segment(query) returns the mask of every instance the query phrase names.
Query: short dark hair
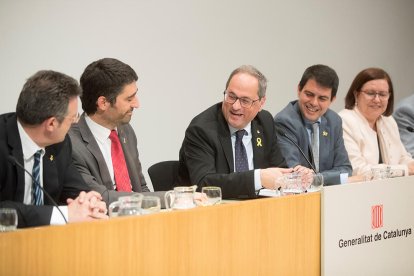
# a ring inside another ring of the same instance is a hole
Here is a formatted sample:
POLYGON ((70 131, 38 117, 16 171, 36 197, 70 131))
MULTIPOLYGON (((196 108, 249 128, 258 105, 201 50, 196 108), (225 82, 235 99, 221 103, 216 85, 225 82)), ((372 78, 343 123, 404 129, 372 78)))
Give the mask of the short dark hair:
POLYGON ((83 109, 88 115, 93 114, 97 111, 97 100, 100 96, 104 96, 112 105, 116 102, 116 98, 125 86, 139 79, 135 71, 128 65, 116 59, 110 58, 103 58, 88 65, 84 71, 80 79, 80 83, 82 90, 81 100, 83 109))
POLYGON ((266 78, 258 69, 251 65, 242 65, 233 71, 230 75, 227 81, 226 86, 226 90, 233 76, 239 73, 245 73, 254 77, 258 80, 259 85, 258 90, 258 95, 259 99, 263 98, 265 96, 267 87, 267 80, 266 78))
POLYGON ((311 79, 315 80, 317 84, 325 88, 331 88, 331 100, 336 96, 338 88, 339 83, 339 79, 337 73, 333 69, 328 66, 319 64, 308 67, 305 71, 299 83, 299 90, 302 91, 303 87, 306 85, 307 81, 311 79))
POLYGON ((388 116, 392 115, 393 111, 394 101, 394 94, 393 85, 390 77, 387 72, 380 68, 367 68, 358 73, 351 85, 349 89, 345 98, 345 109, 353 109, 355 105, 356 101, 356 97, 357 93, 360 93, 362 88, 364 84, 372 80, 378 80, 383 79, 387 81, 389 88, 390 98, 389 96, 387 107, 383 115, 388 116))
POLYGON ((38 72, 29 78, 24 85, 17 102, 16 110, 16 114, 19 120, 22 124, 33 125, 39 125, 47 119, 51 117, 56 117, 59 122, 62 122, 68 111, 69 100, 80 95, 81 91, 78 83, 74 78, 59 72, 48 70, 43 70, 38 72))

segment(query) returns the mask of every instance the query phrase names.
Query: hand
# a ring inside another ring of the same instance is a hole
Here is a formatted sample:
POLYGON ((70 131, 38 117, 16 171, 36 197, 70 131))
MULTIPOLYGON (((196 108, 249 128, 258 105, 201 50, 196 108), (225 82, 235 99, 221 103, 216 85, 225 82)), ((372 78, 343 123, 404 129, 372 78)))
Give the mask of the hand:
POLYGON ((86 193, 82 191, 76 199, 67 199, 68 207, 69 218, 69 222, 86 221, 97 219, 103 219, 108 218, 107 214, 106 216, 107 210, 105 202, 103 202, 100 194, 94 191, 86 193))
POLYGON ((347 183, 362 182, 368 181, 366 180, 369 179, 369 176, 365 175, 356 175, 348 177, 348 179, 347 183))
POLYGON ((205 193, 196 192, 194 195, 194 201, 197 206, 205 206, 209 204, 208 199, 205 193))
POLYGON ((414 175, 414 161, 413 161, 409 163, 408 164, 408 174, 410 175, 414 175))
POLYGON ((313 170, 303 166, 299 165, 298 165, 293 168, 294 172, 299 174, 301 177, 302 186, 306 188, 304 189, 308 189, 310 186, 312 184, 315 173, 313 170))
POLYGON ((261 183, 264 188, 271 189, 278 189, 280 186, 280 182, 279 184, 278 179, 282 177, 283 175, 284 174, 293 172, 293 168, 269 168, 265 169, 261 169, 260 171, 261 183))

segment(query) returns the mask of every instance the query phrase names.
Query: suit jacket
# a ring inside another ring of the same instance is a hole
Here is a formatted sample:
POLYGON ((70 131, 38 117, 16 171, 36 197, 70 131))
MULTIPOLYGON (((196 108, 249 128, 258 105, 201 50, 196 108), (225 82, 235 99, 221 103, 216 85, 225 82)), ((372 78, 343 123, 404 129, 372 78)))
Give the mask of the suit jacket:
MULTIPOLYGON (((254 176, 254 170, 234 173, 233 151, 229 127, 222 113, 221 102, 209 108, 194 118, 191 122, 186 131, 185 136, 180 152, 180 157, 179 178, 182 184, 190 185, 195 184, 200 187, 209 185, 221 187, 223 198, 252 198, 256 197, 255 193, 254 176)), ((262 169, 272 167, 287 167, 277 144, 277 139, 272 117, 269 112, 262 110, 257 115, 251 123, 253 152, 253 161, 255 169, 262 169)))
MULTIPOLYGON (((44 206, 27 205, 23 204, 25 181, 25 172, 20 168, 7 161, 7 157, 11 154, 20 164, 24 164, 22 147, 17 124, 17 119, 15 113, 0 114, 0 207, 8 207, 16 209, 18 213, 18 227, 38 226, 50 224, 50 221, 53 208, 52 204, 46 196, 44 198, 44 206)), ((82 190, 88 191, 79 173, 73 165, 71 158, 71 145, 69 137, 67 135, 63 142, 46 147, 43 159, 43 187, 56 202, 66 203, 66 198, 76 198, 82 190)))
MULTIPOLYGON (((93 135, 88 126, 85 119, 84 113, 77 124, 73 124, 69 132, 71 139, 73 148, 72 157, 75 165, 85 181, 87 186, 91 189, 100 192, 103 198, 108 204, 117 200, 119 196, 130 195, 128 192, 119 192, 114 190, 112 180, 110 176, 108 168, 96 140, 93 135)), ((118 126, 118 134, 120 139, 132 185, 132 191, 137 192, 149 192, 145 179, 143 175, 137 147, 137 138, 130 124, 118 126)))
MULTIPOLYGON (((321 118, 321 122, 319 128, 319 170, 323 176, 325 185, 340 184, 340 173, 347 173, 352 176, 352 168, 344 144, 341 118, 334 112, 328 109, 326 113, 321 118)), ((306 126, 297 101, 292 101, 281 111, 274 118, 276 126, 284 130, 286 134, 296 142, 305 154, 309 161, 313 161, 312 151, 306 126)), ((310 167, 297 148, 285 137, 281 136, 278 141, 280 147, 289 167, 293 167, 297 165, 301 165, 309 168, 310 167)))
POLYGON ((352 110, 345 109, 338 113, 342 118, 345 144, 354 170, 354 175, 359 175, 370 172, 371 168, 379 163, 379 144, 381 149, 382 160, 384 164, 390 165, 392 169, 404 169, 407 176, 408 171, 407 164, 414 161, 406 150, 400 139, 398 128, 396 123, 392 116, 386 117, 381 115, 376 122, 377 133, 370 127, 368 122, 363 115, 359 111, 357 107, 352 110))
POLYGON ((397 123, 399 130, 401 140, 405 147, 408 152, 414 157, 414 133, 407 130, 407 127, 411 127, 414 128, 414 95, 411 96, 402 100, 394 111, 393 116, 397 123))

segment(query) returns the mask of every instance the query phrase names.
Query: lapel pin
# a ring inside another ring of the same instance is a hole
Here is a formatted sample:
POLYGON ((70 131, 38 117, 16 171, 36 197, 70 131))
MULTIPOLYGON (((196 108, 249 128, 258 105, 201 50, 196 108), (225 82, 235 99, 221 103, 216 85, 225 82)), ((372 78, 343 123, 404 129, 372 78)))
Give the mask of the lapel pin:
POLYGON ((52 161, 54 160, 54 156, 52 155, 50 155, 50 159, 49 157, 50 161, 52 161))
POLYGON ((257 147, 262 147, 262 139, 258 137, 256 140, 257 144, 257 147))
POLYGON ((322 135, 326 137, 327 135, 328 137, 328 132, 327 131, 323 131, 322 134, 322 135))

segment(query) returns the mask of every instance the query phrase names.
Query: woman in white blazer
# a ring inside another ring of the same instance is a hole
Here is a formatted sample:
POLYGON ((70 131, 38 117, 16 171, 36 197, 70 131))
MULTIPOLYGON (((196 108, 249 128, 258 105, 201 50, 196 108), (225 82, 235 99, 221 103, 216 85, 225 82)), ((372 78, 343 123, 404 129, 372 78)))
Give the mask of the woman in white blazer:
POLYGON ((405 175, 409 174, 414 175, 414 160, 406 150, 401 141, 397 124, 392 116, 394 100, 394 94, 392 82, 388 74, 383 70, 379 68, 369 68, 360 72, 353 81, 345 98, 345 109, 339 112, 343 122, 344 141, 353 169, 353 175, 362 175, 371 171, 371 169, 379 164, 387 164, 393 169, 404 169, 405 175))

